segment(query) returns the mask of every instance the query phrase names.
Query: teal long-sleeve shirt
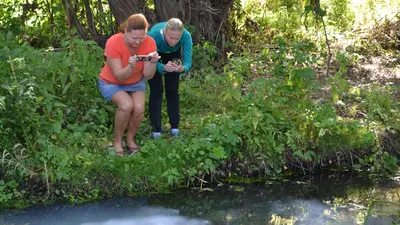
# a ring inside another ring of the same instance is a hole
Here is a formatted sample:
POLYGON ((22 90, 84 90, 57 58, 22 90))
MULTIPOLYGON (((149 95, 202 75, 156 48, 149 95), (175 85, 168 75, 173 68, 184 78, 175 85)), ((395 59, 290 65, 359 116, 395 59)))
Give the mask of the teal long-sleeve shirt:
MULTIPOLYGON (((163 30, 168 22, 162 22, 154 25, 147 34, 152 37, 155 41, 157 46, 157 51, 163 53, 171 53, 177 51, 182 46, 182 65, 184 69, 183 73, 187 72, 192 66, 192 44, 193 46, 191 34, 184 28, 182 36, 180 40, 176 45, 172 47, 168 45, 164 37, 163 30)), ((165 73, 164 68, 165 65, 158 61, 157 66, 157 72, 161 73, 165 73)))

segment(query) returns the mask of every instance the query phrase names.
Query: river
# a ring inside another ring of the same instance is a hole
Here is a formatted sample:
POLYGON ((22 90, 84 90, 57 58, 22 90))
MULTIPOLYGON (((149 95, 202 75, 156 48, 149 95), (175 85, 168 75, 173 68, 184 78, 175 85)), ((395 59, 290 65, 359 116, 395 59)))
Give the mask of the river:
POLYGON ((370 224, 384 225, 400 224, 400 182, 395 179, 388 179, 384 181, 378 181, 366 175, 339 172, 326 175, 299 177, 288 180, 271 180, 259 182, 231 182, 225 181, 220 185, 211 187, 191 189, 178 189, 169 194, 160 194, 138 197, 122 197, 78 205, 58 204, 47 206, 37 206, 21 210, 6 210, 0 213, 0 224, 15 225, 21 224, 38 225, 62 225, 66 224, 77 225, 123 225, 127 224, 142 225, 261 225, 269 224, 292 225, 310 224, 343 225, 370 224))

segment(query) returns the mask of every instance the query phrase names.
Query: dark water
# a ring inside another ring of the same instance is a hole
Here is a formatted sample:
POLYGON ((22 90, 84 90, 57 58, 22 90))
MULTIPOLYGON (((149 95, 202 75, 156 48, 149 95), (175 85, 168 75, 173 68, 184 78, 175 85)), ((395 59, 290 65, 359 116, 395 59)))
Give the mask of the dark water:
POLYGON ((306 177, 284 181, 271 181, 255 183, 225 183, 224 185, 203 191, 182 189, 166 195, 157 195, 145 197, 129 197, 110 199, 105 201, 74 206, 70 205, 56 205, 18 210, 4 211, 0 213, 0 224, 11 224, 50 225, 54 224, 107 225, 127 224, 142 225, 204 225, 208 224, 219 225, 241 225, 282 224, 286 225, 303 224, 330 224, 334 225, 361 224, 368 218, 368 224, 384 225, 389 224, 400 224, 400 182, 393 180, 388 180, 384 182, 376 182, 359 175, 338 173, 327 176, 320 176, 306 177), (370 202, 375 202, 369 210, 370 202))

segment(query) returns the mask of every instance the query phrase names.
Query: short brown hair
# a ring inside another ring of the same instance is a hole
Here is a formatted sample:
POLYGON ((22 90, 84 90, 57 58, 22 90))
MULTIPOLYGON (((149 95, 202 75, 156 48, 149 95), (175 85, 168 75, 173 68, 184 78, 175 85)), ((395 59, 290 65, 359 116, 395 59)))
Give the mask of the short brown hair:
POLYGON ((147 33, 148 25, 149 27, 147 20, 143 14, 137 13, 139 14, 134 14, 129 17, 125 22, 121 24, 119 28, 121 32, 124 32, 126 27, 127 32, 129 32, 133 30, 145 30, 147 33))

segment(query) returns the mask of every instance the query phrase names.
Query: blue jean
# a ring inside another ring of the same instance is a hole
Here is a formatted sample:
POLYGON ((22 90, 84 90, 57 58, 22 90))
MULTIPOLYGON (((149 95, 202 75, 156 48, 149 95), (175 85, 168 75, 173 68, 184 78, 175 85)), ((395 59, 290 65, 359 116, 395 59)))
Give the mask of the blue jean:
POLYGON ((130 85, 121 85, 108 83, 103 80, 99 78, 98 81, 98 87, 100 91, 103 96, 107 101, 111 101, 112 97, 118 92, 120 91, 133 92, 139 91, 144 92, 146 92, 146 80, 143 76, 142 78, 138 83, 130 85))

